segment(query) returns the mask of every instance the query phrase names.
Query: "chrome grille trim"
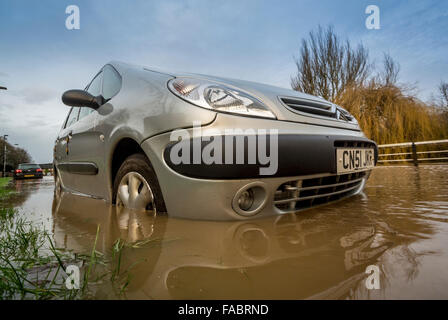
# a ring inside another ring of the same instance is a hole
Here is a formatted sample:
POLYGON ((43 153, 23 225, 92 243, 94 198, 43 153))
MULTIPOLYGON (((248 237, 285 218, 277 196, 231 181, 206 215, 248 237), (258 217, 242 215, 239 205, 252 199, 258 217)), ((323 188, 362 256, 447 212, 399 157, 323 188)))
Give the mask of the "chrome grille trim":
POLYGON ((291 111, 295 113, 322 117, 350 123, 357 123, 355 118, 348 112, 341 107, 335 105, 329 102, 313 100, 306 99, 294 97, 279 96, 278 98, 285 107, 291 111))
POLYGON ((319 101, 304 99, 288 97, 279 97, 280 101, 291 111, 297 113, 302 113, 315 115, 333 118, 336 118, 337 114, 336 113, 336 106, 333 104, 319 101))
POLYGON ((296 197, 296 198, 280 200, 274 201, 275 204, 279 204, 291 202, 295 202, 303 200, 313 199, 323 197, 340 194, 341 193, 352 190, 359 186, 360 185, 355 185, 355 186, 342 190, 334 192, 318 195, 303 197, 296 197))
POLYGON ((283 212, 291 212, 298 211, 319 205, 335 201, 354 194, 363 184, 369 171, 361 171, 352 173, 337 175, 332 174, 319 177, 285 182, 278 187, 274 195, 273 204, 275 207, 283 212))
MULTIPOLYGON (((288 187, 290 186, 284 188, 288 191, 290 191, 299 190, 297 191, 308 190, 319 189, 323 187, 321 186, 317 186, 301 188, 293 187, 288 187)), ((325 188, 330 187, 342 186, 343 185, 358 182, 360 181, 364 178, 357 178, 359 179, 355 179, 355 180, 338 183, 335 184, 325 185, 325 188)))

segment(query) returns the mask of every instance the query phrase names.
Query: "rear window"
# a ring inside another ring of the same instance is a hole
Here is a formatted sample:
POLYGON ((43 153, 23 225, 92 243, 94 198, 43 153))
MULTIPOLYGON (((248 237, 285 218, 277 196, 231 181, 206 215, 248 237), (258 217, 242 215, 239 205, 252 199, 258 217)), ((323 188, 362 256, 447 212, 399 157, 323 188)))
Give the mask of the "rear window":
POLYGON ((37 169, 41 167, 37 164, 19 164, 18 169, 37 169))

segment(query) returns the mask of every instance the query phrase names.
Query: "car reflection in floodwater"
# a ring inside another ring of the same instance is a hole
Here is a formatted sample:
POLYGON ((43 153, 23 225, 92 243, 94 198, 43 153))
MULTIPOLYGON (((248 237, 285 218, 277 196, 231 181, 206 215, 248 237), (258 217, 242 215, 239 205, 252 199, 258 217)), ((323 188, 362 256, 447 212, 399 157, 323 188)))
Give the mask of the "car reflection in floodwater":
MULTIPOLYGON (((260 220, 229 222, 198 221, 175 219, 144 212, 134 212, 110 206, 102 201, 66 193, 54 199, 53 212, 53 229, 56 245, 80 252, 91 251, 99 224, 100 230, 97 249, 106 253, 118 238, 130 243, 145 240, 146 244, 136 248, 128 248, 123 256, 123 265, 133 265, 126 297, 133 299, 242 299, 318 299, 401 298, 405 297, 448 298, 447 276, 443 269, 447 260, 447 252, 443 251, 447 238, 446 234, 434 234, 437 229, 447 230, 448 201, 447 168, 437 167, 421 174, 421 169, 380 168, 376 169, 364 193, 351 200, 304 212, 260 220), (381 290, 368 290, 365 285, 366 267, 373 264, 381 269, 381 290), (437 186, 439 194, 431 191, 428 175, 436 175, 445 181, 437 186), (434 269, 440 269, 441 274, 432 274, 434 269), (425 259, 434 265, 429 267, 425 259), (400 175, 391 175, 398 170, 400 175)), ((107 297, 107 292, 98 290, 98 298, 107 297)))

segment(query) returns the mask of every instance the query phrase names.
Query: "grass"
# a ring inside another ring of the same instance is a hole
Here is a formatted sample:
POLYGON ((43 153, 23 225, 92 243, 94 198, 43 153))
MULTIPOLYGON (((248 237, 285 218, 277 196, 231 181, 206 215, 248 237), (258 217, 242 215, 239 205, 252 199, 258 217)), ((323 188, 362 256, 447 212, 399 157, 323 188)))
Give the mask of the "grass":
POLYGON ((6 186, 11 180, 13 178, 9 177, 1 177, 0 180, 0 188, 2 188, 6 186))
POLYGON ((13 191, 9 188, 5 187, 10 179, 5 178, 0 180, 2 187, 0 187, 2 197, 0 203, 0 300, 7 299, 82 299, 94 297, 91 290, 99 280, 110 272, 103 268, 103 256, 96 251, 96 240, 91 251, 88 255, 81 255, 55 247, 49 233, 37 227, 19 215, 16 209, 5 205, 7 198, 13 191), (79 266, 81 275, 79 289, 69 289, 66 285, 67 276, 66 271, 69 265, 79 266))
MULTIPOLYGON (((102 253, 95 250, 99 232, 98 226, 96 239, 91 250, 88 254, 78 254, 59 248, 55 247, 48 232, 40 229, 23 219, 15 219, 16 210, 8 208, 1 208, 0 213, 0 300, 7 299, 30 299, 37 300, 60 299, 66 300, 83 299, 95 299, 95 289, 106 279, 111 280, 107 284, 112 287, 115 297, 124 296, 126 288, 130 280, 130 274, 124 272, 120 273, 120 266, 114 263, 115 259, 108 261, 102 253), (66 272, 69 265, 79 266, 80 271, 79 288, 68 288, 66 284, 68 276, 66 272)), ((125 246, 115 247, 113 257, 122 256, 122 250, 125 246)))
POLYGON ((5 197, 0 198, 0 300, 9 299, 69 299, 95 299, 97 290, 107 287, 107 292, 112 292, 114 298, 126 297, 126 292, 131 280, 131 272, 133 268, 146 259, 137 259, 128 265, 123 263, 125 254, 130 251, 160 244, 166 240, 158 239, 148 239, 132 243, 126 243, 119 238, 108 252, 104 253, 98 252, 96 247, 101 229, 98 225, 95 240, 90 251, 86 253, 75 253, 71 251, 55 247, 50 233, 26 220, 16 209, 7 205, 8 196, 13 192, 11 188, 3 187, 5 197), (66 287, 67 276, 67 269, 68 265, 77 265, 80 271, 79 287, 70 289, 66 287))
POLYGON ((142 261, 136 261, 123 270, 122 261, 125 249, 135 249, 133 244, 125 244, 120 238, 115 242, 109 258, 96 250, 96 246, 100 229, 98 225, 96 238, 91 251, 86 254, 77 254, 54 246, 50 236, 47 232, 36 227, 22 218, 17 218, 17 211, 12 208, 0 208, 0 300, 7 299, 65 299, 69 300, 78 299, 90 299, 95 298, 95 289, 101 285, 110 287, 115 299, 125 297, 126 290, 131 280, 131 270, 142 261), (77 265, 80 269, 80 281, 78 289, 69 289, 66 285, 67 277, 66 270, 69 265, 77 265))
POLYGON ((17 211, 12 208, 0 208, 0 299, 72 299, 83 298, 89 295, 89 284, 94 283, 94 279, 88 279, 97 262, 97 258, 79 257, 72 253, 55 247, 48 233, 34 226, 23 218, 17 217, 17 211), (65 272, 68 265, 76 265, 81 267, 81 272, 85 274, 79 289, 68 289, 65 282, 67 277, 65 272))
POLYGON ((8 177, 3 177, 1 178, 0 179, 0 199, 6 198, 8 196, 14 191, 7 187, 12 178, 8 177))

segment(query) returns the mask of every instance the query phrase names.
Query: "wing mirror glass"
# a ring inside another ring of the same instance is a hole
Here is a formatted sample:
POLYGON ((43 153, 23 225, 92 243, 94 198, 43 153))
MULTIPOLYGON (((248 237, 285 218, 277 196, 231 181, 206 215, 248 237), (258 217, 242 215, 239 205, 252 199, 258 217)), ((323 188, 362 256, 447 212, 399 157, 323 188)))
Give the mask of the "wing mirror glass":
POLYGON ((65 92, 62 96, 62 100, 65 105, 76 107, 87 107, 95 109, 99 108, 104 102, 104 98, 100 95, 95 97, 88 92, 83 90, 73 89, 75 90, 69 90, 65 92))

